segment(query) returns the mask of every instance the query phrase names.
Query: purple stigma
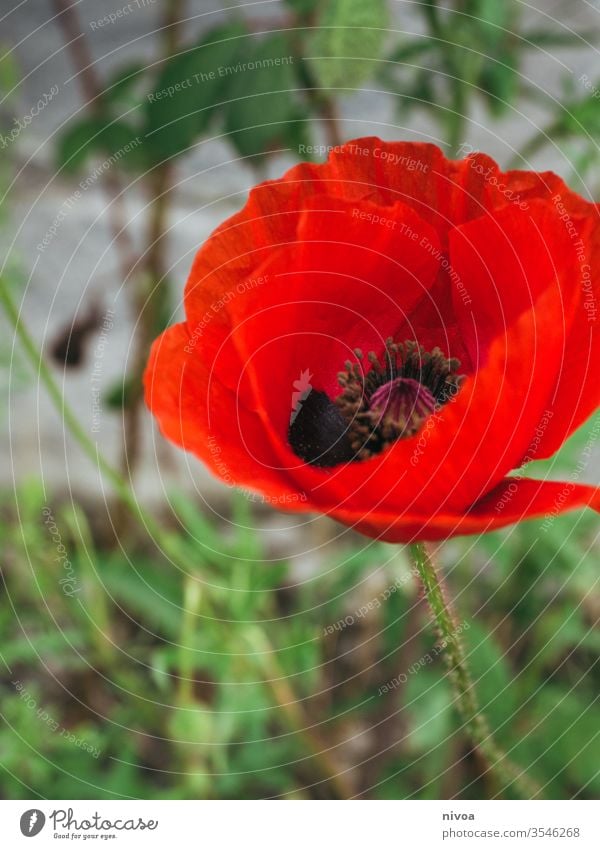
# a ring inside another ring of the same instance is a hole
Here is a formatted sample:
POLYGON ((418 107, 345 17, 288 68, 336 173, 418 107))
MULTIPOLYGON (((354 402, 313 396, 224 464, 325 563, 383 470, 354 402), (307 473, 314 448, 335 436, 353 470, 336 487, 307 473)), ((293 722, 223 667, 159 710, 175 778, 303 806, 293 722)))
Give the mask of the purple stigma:
POLYGON ((369 400, 369 411, 376 416, 379 425, 390 425, 397 429, 400 435, 412 435, 418 428, 421 422, 435 411, 435 399, 430 390, 418 381, 411 378, 397 377, 381 386, 373 392, 369 400))

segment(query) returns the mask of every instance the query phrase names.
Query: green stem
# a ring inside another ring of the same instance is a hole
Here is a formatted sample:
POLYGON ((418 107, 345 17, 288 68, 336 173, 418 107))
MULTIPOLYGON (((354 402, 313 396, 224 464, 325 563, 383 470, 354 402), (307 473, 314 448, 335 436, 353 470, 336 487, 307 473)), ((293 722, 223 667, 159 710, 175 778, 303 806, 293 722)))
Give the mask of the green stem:
POLYGON ((266 676, 264 683, 268 684, 276 704, 287 721, 288 726, 299 735, 323 778, 337 799, 344 800, 351 799, 355 791, 347 771, 342 771, 330 753, 331 746, 312 728, 310 720, 288 681, 285 673, 278 661, 276 651, 271 645, 266 635, 259 629, 248 629, 246 636, 257 656, 266 676))
POLYGON ((179 639, 178 685, 179 703, 182 707, 189 705, 194 701, 193 694, 193 676, 196 663, 194 652, 192 647, 196 623, 196 618, 201 606, 202 598, 202 588, 198 579, 187 574, 184 578, 183 599, 183 607, 179 639))
POLYGON ((564 134, 561 121, 558 120, 535 135, 521 147, 519 152, 514 155, 508 163, 508 167, 512 169, 530 167, 529 159, 533 156, 547 144, 558 141, 564 138, 564 134))
POLYGON ((131 491, 115 469, 98 453, 96 445, 79 422, 75 414, 67 404, 59 387, 55 381, 47 365, 29 333, 21 320, 18 308, 9 291, 7 282, 3 277, 0 281, 0 298, 6 314, 31 362, 60 414, 71 433, 88 456, 97 464, 99 468, 109 479, 122 497, 127 493, 129 502, 136 503, 131 491))
POLYGON ((449 24, 446 15, 442 18, 437 0, 425 0, 423 10, 431 36, 436 40, 443 60, 444 69, 451 89, 450 105, 443 111, 446 134, 450 157, 456 156, 460 146, 465 140, 465 131, 467 104, 467 85, 477 77, 472 63, 477 60, 474 54, 460 50, 460 44, 455 42, 456 36, 452 20, 449 24))
POLYGON ((87 518, 79 506, 72 504, 68 507, 63 508, 60 514, 62 520, 69 529, 74 544, 78 552, 82 578, 83 594, 85 605, 81 615, 99 660, 105 667, 114 667, 119 661, 119 652, 112 631, 110 610, 106 592, 100 591, 98 587, 98 577, 94 564, 94 548, 87 518))
POLYGON ((464 723, 464 727, 476 751, 485 763, 490 775, 496 778, 502 790, 508 787, 520 798, 527 799, 540 796, 540 788, 519 767, 512 763, 494 740, 486 720, 479 707, 474 685, 469 671, 464 649, 459 637, 459 625, 433 561, 424 543, 415 543, 410 546, 411 555, 422 582, 424 593, 434 617, 449 674, 449 678, 456 697, 456 704, 464 723))
POLYGON ((447 127, 447 141, 449 146, 450 156, 456 156, 461 145, 465 140, 465 113, 466 109, 465 84, 462 79, 457 77, 454 81, 452 103, 448 112, 447 127))

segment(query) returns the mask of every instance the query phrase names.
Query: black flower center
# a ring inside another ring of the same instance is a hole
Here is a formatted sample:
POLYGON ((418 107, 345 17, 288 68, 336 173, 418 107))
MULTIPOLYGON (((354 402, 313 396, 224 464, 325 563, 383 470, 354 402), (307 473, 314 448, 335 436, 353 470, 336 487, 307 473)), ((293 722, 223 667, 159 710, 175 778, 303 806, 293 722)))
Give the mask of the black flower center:
POLYGON ((357 362, 346 361, 345 370, 338 375, 341 391, 333 402, 325 392, 312 390, 303 398, 299 407, 293 411, 288 436, 290 445, 298 456, 311 465, 326 467, 369 458, 397 440, 414 436, 428 417, 457 393, 463 378, 458 373, 460 361, 445 357, 438 347, 428 353, 415 342, 396 343, 389 339, 381 361, 373 352, 368 354, 369 368, 365 371, 361 349, 355 349, 357 362))

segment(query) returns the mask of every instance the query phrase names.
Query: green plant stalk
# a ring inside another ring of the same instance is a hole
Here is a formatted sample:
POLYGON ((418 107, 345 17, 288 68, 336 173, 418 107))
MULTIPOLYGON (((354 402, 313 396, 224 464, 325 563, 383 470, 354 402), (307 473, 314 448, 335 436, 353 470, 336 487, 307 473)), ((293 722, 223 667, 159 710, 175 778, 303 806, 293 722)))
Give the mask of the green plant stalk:
MULTIPOLYGON (((17 307, 9 291, 6 279, 0 277, 0 301, 9 320, 27 355, 69 430, 85 453, 98 467, 112 485, 126 507, 186 575, 190 573, 189 565, 175 537, 163 531, 160 525, 138 502, 133 491, 117 470, 100 454, 96 444, 90 438, 67 403, 51 372, 20 317, 17 307)), ((299 703, 289 684, 274 666, 276 662, 276 654, 263 633, 262 644, 267 650, 261 653, 261 660, 267 674, 265 682, 270 689, 274 702, 285 716, 288 723, 302 735, 321 774, 336 796, 346 798, 349 789, 340 778, 339 769, 332 763, 323 747, 317 744, 304 719, 299 713, 299 703)), ((207 607, 207 598, 203 604, 207 607)))
POLYGON ((247 629, 246 637, 259 658, 262 667, 267 676, 265 682, 269 687, 277 705, 285 716, 289 727, 301 736, 321 774, 337 799, 350 799, 354 794, 354 788, 347 771, 342 771, 330 754, 328 745, 319 734, 311 729, 311 721, 303 708, 278 661, 277 656, 267 637, 260 629, 247 629))
POLYGON ((20 317, 17 307, 8 289, 8 282, 3 277, 0 281, 0 299, 5 312, 30 360, 62 418, 73 436, 87 455, 98 467, 111 483, 119 495, 131 510, 144 522, 148 517, 143 516, 133 492, 117 471, 100 454, 95 443, 88 435, 67 403, 49 368, 20 317))
POLYGON ((464 649, 459 637, 458 622, 433 561, 424 543, 415 543, 409 546, 412 558, 420 576, 425 596, 434 618, 453 690, 456 698, 456 705, 464 723, 464 727, 476 751, 485 763, 490 775, 496 779, 501 791, 509 787, 520 799, 540 798, 541 789, 517 765, 513 764, 494 740, 484 715, 480 710, 474 685, 469 670, 464 649))
POLYGON ((187 560, 182 553, 182 547, 174 535, 166 533, 152 515, 142 507, 128 482, 122 477, 121 473, 104 458, 97 445, 89 436, 66 401, 47 364, 21 319, 16 305, 9 291, 7 281, 0 277, 0 301, 10 322, 13 326, 16 334, 67 428, 85 453, 110 483, 123 504, 153 539, 158 547, 162 550, 187 573, 187 560))
POLYGON ((441 39, 444 46, 445 63, 451 89, 450 103, 445 114, 446 138, 449 148, 449 153, 451 157, 457 156, 460 146, 465 140, 465 130, 468 106, 467 99, 468 86, 471 82, 467 72, 474 73, 467 64, 460 64, 457 60, 455 47, 445 39, 441 39))
POLYGON ((197 614, 200 609, 202 600, 202 588, 197 578, 191 575, 184 575, 183 606, 179 638, 178 685, 178 703, 184 707, 194 703, 193 683, 193 675, 195 664, 194 653, 190 647, 193 641, 197 614))
POLYGON ((449 146, 450 156, 455 157, 461 145, 465 139, 465 134, 464 130, 466 121, 465 114, 467 107, 465 93, 465 84, 463 80, 457 77, 453 82, 453 87, 452 102, 447 115, 447 141, 449 146))
POLYGON ((83 584, 85 603, 82 607, 82 620, 90 636, 90 640, 96 651, 98 659, 106 666, 114 665, 118 662, 119 654, 112 631, 110 611, 106 593, 97 591, 98 576, 96 573, 93 560, 94 548, 87 519, 82 510, 74 504, 61 511, 61 519, 69 529, 78 552, 83 584))
POLYGON ((453 27, 440 17, 440 9, 436 0, 425 0, 423 7, 423 12, 432 37, 436 40, 439 46, 451 90, 451 101, 444 113, 446 137, 451 158, 456 156, 461 143, 465 141, 465 131, 467 104, 467 85, 471 80, 472 75, 466 74, 465 59, 457 59, 457 46, 454 42, 453 27))
POLYGON ((533 156, 547 144, 551 142, 556 142, 565 138, 565 133, 562 121, 557 120, 535 135, 521 148, 519 153, 514 155, 509 162, 508 167, 512 169, 526 167, 530 167, 529 158, 533 156))

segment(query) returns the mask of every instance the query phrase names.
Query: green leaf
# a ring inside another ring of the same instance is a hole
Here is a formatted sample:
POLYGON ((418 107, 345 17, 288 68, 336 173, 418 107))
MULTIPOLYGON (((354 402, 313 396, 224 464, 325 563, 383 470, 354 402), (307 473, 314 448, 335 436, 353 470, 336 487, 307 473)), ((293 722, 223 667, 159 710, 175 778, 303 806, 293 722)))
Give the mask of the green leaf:
POLYGON ((140 83, 143 73, 147 68, 144 64, 136 62, 128 65, 110 78, 103 93, 103 101, 107 104, 120 104, 130 96, 135 86, 140 83))
MULTIPOLYGON (((572 103, 565 104, 565 113, 563 117, 562 122, 567 132, 574 135, 582 136, 587 133, 595 139, 600 133, 600 104, 598 98, 593 95, 572 103)), ((600 86, 594 85, 595 91, 600 91, 600 86)))
POLYGON ((228 548, 215 525, 206 518, 202 511, 206 504, 190 498, 188 494, 184 494, 179 491, 175 490, 169 493, 169 503, 175 519, 180 526, 185 539, 195 548, 197 554, 204 559, 212 555, 220 565, 226 565, 228 561, 228 548))
POLYGON ((0 49, 0 51, 4 51, 0 56, 0 92, 6 92, 11 91, 19 84, 19 77, 18 66, 14 59, 14 55, 4 44, 0 49))
POLYGON ((319 4, 319 0, 284 0, 285 4, 295 12, 300 15, 308 15, 317 9, 319 4))
POLYGON ((98 140, 102 133, 105 123, 99 119, 85 118, 69 127, 60 137, 58 146, 57 155, 58 164, 68 171, 75 172, 81 167, 89 155, 94 145, 98 144, 98 140))
POLYGON ((148 96, 148 102, 145 109, 145 127, 154 162, 158 162, 186 150, 200 134, 205 131, 215 109, 231 84, 231 69, 235 68, 243 41, 240 37, 247 31, 241 24, 235 23, 212 30, 194 49, 171 58, 159 76, 154 89, 148 96))
POLYGON ((539 646, 530 665, 541 678, 543 667, 559 666, 561 658, 577 651, 582 651, 587 648, 596 655, 600 650, 600 633, 590 628, 583 620, 581 616, 581 610, 572 610, 568 616, 563 609, 554 610, 550 609, 540 618, 535 627, 536 647, 539 646))
POLYGON ((423 39, 418 41, 411 41, 400 45, 387 57, 387 61, 401 63, 417 57, 429 52, 435 47, 430 40, 423 39))
POLYGON ((197 753, 202 752, 206 755, 210 750, 210 746, 215 743, 214 734, 215 723, 212 712, 205 707, 196 707, 192 705, 187 705, 179 709, 175 708, 171 711, 168 721, 168 731, 175 741, 194 747, 197 753))
POLYGON ((162 635, 172 638, 179 634, 181 620, 179 590, 174 577, 163 570, 151 567, 147 562, 139 572, 115 558, 102 564, 103 581, 111 595, 129 614, 142 620, 145 628, 155 629, 162 635))
POLYGON ((234 68, 235 78, 228 94, 230 98, 225 111, 225 127, 231 141, 242 156, 250 156, 264 152, 278 145, 295 144, 302 117, 300 105, 294 96, 296 84, 293 68, 294 59, 286 35, 278 33, 260 41, 244 62, 234 68))
MULTIPOLYGON (((75 172, 81 169, 84 164, 92 154, 104 157, 102 165, 103 170, 119 165, 137 165, 141 160, 143 146, 141 138, 133 127, 123 121, 111 121, 107 118, 86 118, 71 126, 62 136, 59 141, 57 156, 59 166, 70 172, 75 172)), ((96 181, 101 174, 89 176, 96 181)))
POLYGON ((418 107, 428 109, 433 108, 437 111, 439 103, 439 97, 436 93, 434 82, 436 76, 426 69, 418 72, 414 77, 411 85, 403 87, 402 92, 402 97, 397 99, 397 106, 398 114, 403 117, 407 115, 412 108, 418 107))
POLYGON ((515 734, 514 761, 525 764, 538 761, 544 772, 562 794, 566 794, 569 786, 577 788, 584 787, 586 798, 595 798, 600 791, 600 775, 597 762, 598 740, 598 699, 583 692, 581 686, 575 689, 563 690, 552 684, 541 689, 530 710, 533 727, 531 732, 521 739, 515 734))
POLYGON ((436 670, 423 669, 408 675, 405 694, 405 703, 412 719, 406 748, 411 752, 428 752, 445 741, 450 734, 453 723, 451 695, 439 664, 436 670))
POLYGON ((600 39, 600 32, 595 32, 591 31, 583 33, 547 30, 534 30, 523 33, 521 36, 524 48, 531 47, 553 48, 568 47, 586 47, 586 42, 595 43, 600 39))
POLYGON ((515 29, 515 20, 518 10, 515 4, 507 2, 498 2, 498 0, 476 0, 467 11, 473 16, 470 28, 475 31, 480 49, 482 41, 487 51, 493 50, 506 42, 507 35, 515 29))
POLYGON ((459 637, 465 645, 468 657, 468 662, 483 713, 487 715, 492 725, 500 725, 512 715, 515 705, 515 695, 512 683, 513 676, 507 661, 507 655, 503 648, 496 643, 495 635, 490 634, 477 622, 471 621, 459 637))
POLYGON ((319 84, 325 88, 355 88, 375 72, 377 59, 382 55, 388 21, 387 5, 385 0, 370 0, 369 4, 361 0, 332 0, 321 7, 319 26, 308 40, 307 50, 313 70, 319 84))
POLYGON ((139 395, 138 379, 130 375, 118 380, 109 387, 104 395, 103 401, 109 409, 118 410, 128 408, 132 405, 139 395))

